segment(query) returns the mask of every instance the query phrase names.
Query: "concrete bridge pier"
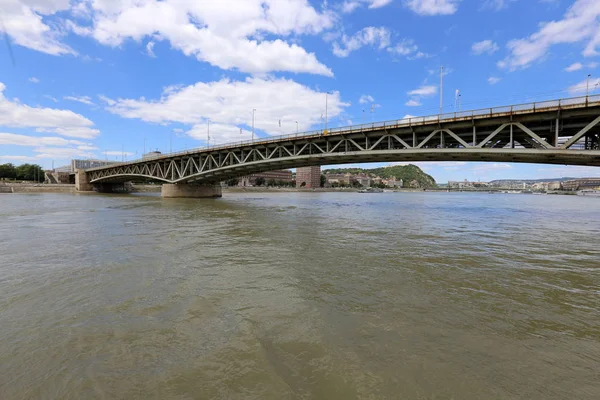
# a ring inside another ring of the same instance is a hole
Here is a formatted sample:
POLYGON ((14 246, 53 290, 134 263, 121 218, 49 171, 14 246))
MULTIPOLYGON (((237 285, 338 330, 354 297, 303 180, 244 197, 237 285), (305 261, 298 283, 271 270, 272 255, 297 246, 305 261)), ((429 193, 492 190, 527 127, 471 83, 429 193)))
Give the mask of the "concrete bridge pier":
POLYGON ((161 196, 165 198, 218 198, 222 197, 221 185, 212 185, 208 184, 204 185, 194 184, 180 183, 178 184, 162 184, 161 196))
POLYGON ((94 189, 93 185, 89 183, 89 178, 85 171, 81 169, 77 169, 75 172, 75 187, 76 191, 81 191, 85 192, 94 191, 94 189))

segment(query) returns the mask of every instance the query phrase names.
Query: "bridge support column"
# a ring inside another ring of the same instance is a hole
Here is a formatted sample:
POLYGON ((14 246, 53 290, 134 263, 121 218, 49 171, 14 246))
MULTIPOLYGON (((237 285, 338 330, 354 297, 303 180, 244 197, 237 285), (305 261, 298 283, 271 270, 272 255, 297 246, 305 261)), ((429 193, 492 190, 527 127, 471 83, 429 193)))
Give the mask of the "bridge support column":
POLYGON ((92 191, 94 190, 93 185, 89 183, 89 180, 87 175, 85 171, 81 169, 77 169, 75 173, 75 187, 76 191, 92 191))
POLYGON ((209 185, 187 184, 182 183, 180 184, 162 184, 161 196, 165 198, 215 198, 222 197, 221 185, 209 185))

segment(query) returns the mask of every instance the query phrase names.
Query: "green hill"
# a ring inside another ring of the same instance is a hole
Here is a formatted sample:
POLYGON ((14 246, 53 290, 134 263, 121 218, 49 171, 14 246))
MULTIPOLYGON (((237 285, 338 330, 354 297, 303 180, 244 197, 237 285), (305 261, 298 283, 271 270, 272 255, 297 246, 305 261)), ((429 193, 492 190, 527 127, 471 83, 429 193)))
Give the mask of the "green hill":
POLYGON ((356 168, 349 168, 327 169, 322 172, 326 174, 343 174, 347 173, 354 174, 366 174, 372 177, 379 177, 388 179, 394 177, 398 180, 402 179, 405 187, 409 187, 411 182, 416 181, 421 188, 426 188, 435 187, 436 183, 433 177, 425 173, 416 165, 408 164, 410 165, 400 165, 370 169, 356 168))

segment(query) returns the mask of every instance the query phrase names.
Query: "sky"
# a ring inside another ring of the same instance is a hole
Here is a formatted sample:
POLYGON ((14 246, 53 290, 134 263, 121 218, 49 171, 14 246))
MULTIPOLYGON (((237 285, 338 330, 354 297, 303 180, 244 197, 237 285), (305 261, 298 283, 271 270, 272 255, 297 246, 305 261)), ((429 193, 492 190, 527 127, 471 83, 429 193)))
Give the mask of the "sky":
MULTIPOLYGON (((321 129, 326 113, 329 128, 439 113, 440 93, 440 67, 444 66, 443 110, 449 112, 584 95, 589 74, 590 93, 600 93, 600 0, 291 0, 0 0, 0 108, 0 163, 38 163, 45 168, 68 164, 71 158, 134 159, 151 150, 166 152, 206 146, 208 134, 212 145, 251 139, 253 118, 256 138, 321 129)), ((431 162, 417 164, 438 181, 600 176, 600 168, 500 163, 431 162)), ((369 164, 362 167, 376 167, 384 164, 369 164)))

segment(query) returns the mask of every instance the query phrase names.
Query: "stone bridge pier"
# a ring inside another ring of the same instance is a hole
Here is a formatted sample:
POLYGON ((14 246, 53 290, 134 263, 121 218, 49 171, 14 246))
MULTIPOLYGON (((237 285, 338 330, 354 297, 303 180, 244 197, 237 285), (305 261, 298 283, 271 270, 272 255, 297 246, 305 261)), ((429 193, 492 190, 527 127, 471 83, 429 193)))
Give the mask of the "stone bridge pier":
POLYGON ((220 184, 204 184, 204 185, 188 183, 170 184, 162 184, 161 196, 165 198, 218 198, 222 197, 222 190, 220 184))
MULTIPOLYGON (((205 184, 183 183, 171 184, 163 183, 161 191, 161 196, 165 198, 218 198, 222 197, 222 192, 220 184, 205 184)), ((127 183, 112 182, 92 183, 89 182, 89 176, 83 169, 77 169, 75 175, 75 189, 79 192, 121 193, 130 191, 127 183)))

